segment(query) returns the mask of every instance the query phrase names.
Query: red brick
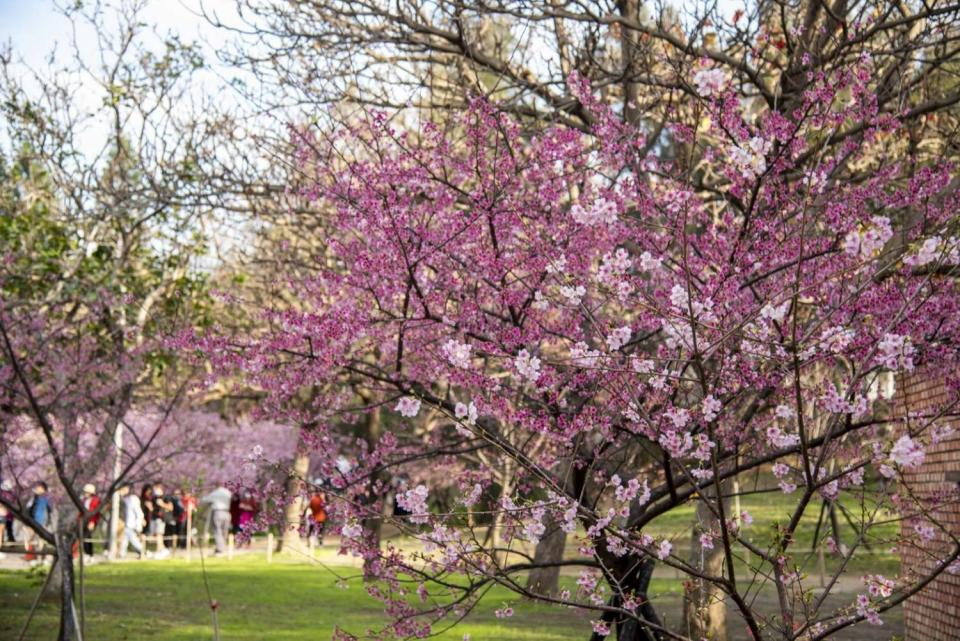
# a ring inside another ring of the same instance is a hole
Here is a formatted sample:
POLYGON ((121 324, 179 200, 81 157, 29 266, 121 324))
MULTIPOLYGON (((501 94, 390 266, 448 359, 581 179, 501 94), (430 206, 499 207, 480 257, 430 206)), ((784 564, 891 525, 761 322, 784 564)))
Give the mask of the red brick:
MULTIPOLYGON (((906 641, 960 641, 960 576, 942 574, 905 603, 904 614, 906 641)), ((939 422, 952 425, 956 431, 951 437, 928 448, 925 463, 918 469, 904 472, 905 483, 919 496, 930 497, 957 491, 956 484, 945 481, 947 472, 960 472, 960 421, 953 419, 939 422)), ((902 418, 905 411, 920 412, 937 407, 947 396, 947 391, 941 380, 921 375, 914 375, 898 381, 899 387, 895 413, 902 418)), ((913 568, 921 576, 928 574, 938 561, 938 556, 949 552, 949 545, 943 535, 938 534, 938 538, 928 544, 917 541, 917 546, 905 545, 901 549, 903 569, 913 568)), ((960 507, 955 500, 933 511, 937 519, 948 527, 954 535, 960 535, 960 507)), ((917 539, 912 526, 905 522, 903 529, 904 538, 917 539)))

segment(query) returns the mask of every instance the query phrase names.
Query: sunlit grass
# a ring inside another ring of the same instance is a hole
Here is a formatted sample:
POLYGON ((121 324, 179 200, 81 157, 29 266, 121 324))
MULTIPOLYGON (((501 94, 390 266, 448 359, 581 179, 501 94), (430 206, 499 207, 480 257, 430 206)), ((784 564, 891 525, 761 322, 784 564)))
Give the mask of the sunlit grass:
MULTIPOLYGON (((277 559, 269 567, 261 557, 238 557, 231 561, 219 559, 207 562, 207 573, 211 591, 220 604, 218 613, 222 640, 270 640, 284 641, 329 639, 336 625, 356 634, 384 625, 381 603, 368 596, 355 568, 330 567, 338 575, 351 578, 340 588, 336 575, 320 567, 277 559)), ((107 641, 149 639, 160 641, 208 640, 212 638, 211 614, 199 562, 171 561, 96 565, 86 570, 85 592, 87 638, 107 641)), ((475 639, 583 639, 589 636, 589 618, 583 612, 531 604, 502 588, 493 588, 467 620, 436 638, 461 641, 465 632, 475 639), (495 618, 494 611, 506 605, 512 607, 515 615, 509 620, 495 618)), ((40 582, 25 572, 4 572, 0 574, 0 639, 16 638, 40 582)), ((55 603, 42 603, 26 638, 45 641, 56 637, 58 611, 55 603)))
MULTIPOLYGON (((322 565, 304 563, 304 558, 277 557, 269 566, 261 553, 239 555, 234 559, 207 560, 207 577, 213 597, 221 604, 218 613, 222 640, 282 640, 329 639, 336 625, 358 635, 386 624, 381 603, 366 594, 358 567, 347 565, 353 559, 336 555, 335 544, 317 551, 322 565)), ((162 641, 210 640, 212 636, 211 614, 198 558, 189 563, 183 560, 97 565, 87 568, 85 586, 87 638, 107 641, 148 639, 162 641)), ((502 587, 493 587, 466 620, 435 638, 460 641, 466 633, 473 639, 541 639, 545 641, 589 638, 591 612, 528 603, 502 587), (510 620, 496 618, 494 611, 508 605, 515 611, 510 620)), ((25 572, 0 572, 0 639, 16 638, 39 586, 39 579, 25 572)), ((744 531, 751 541, 765 548, 774 538, 774 531, 789 520, 797 497, 771 492, 744 495, 740 506, 753 516, 753 524, 744 531)), ((873 550, 860 549, 845 571, 855 577, 867 572, 894 575, 899 571, 899 557, 889 549, 898 532, 897 523, 880 523, 869 532, 873 550)), ((695 510, 692 503, 669 512, 645 530, 657 537, 671 537, 675 542, 675 552, 685 557, 695 510)), ((648 592, 654 604, 669 620, 678 618, 681 599, 680 577, 673 569, 660 565, 648 592)), ((42 603, 26 638, 44 640, 56 637, 58 611, 55 603, 42 603)), ((806 512, 796 532, 796 551, 811 550, 820 507, 816 502, 806 512)), ((796 554, 795 562, 804 562, 805 585, 816 587, 820 566, 816 555, 796 554)), ((849 545, 858 536, 842 515, 838 520, 842 540, 849 545)), ((846 495, 842 505, 859 519, 863 507, 846 495)), ((561 579, 563 586, 575 591, 575 572, 565 571, 561 579)), ((827 555, 823 566, 828 578, 839 562, 827 555)), ((420 546, 402 537, 391 542, 412 551, 420 546)), ((750 577, 743 557, 737 565, 739 580, 750 577)), ((568 538, 567 556, 577 556, 574 539, 568 538)))
MULTIPOLYGON (((327 563, 347 559, 335 556, 329 545, 321 556, 326 568, 279 556, 268 566, 262 553, 244 554, 232 559, 207 560, 207 577, 212 595, 219 603, 219 619, 222 641, 250 641, 264 639, 290 641, 330 639, 336 625, 361 637, 369 629, 379 629, 386 621, 381 603, 367 595, 357 567, 327 563)), ((188 563, 180 559, 95 565, 86 569, 85 592, 87 639, 103 640, 208 641, 212 638, 211 616, 199 560, 188 563)), ((492 588, 468 618, 451 629, 437 626, 439 640, 461 641, 467 633, 473 641, 541 639, 547 641, 590 638, 592 612, 530 603, 501 587, 492 588), (493 612, 508 605, 515 611, 511 619, 498 619, 493 612)), ((22 571, 0 573, 0 639, 16 639, 41 580, 37 576, 22 571)), ((679 625, 682 606, 682 584, 661 568, 648 593, 660 616, 670 625, 679 625)), ((38 641, 56 638, 58 610, 55 602, 42 603, 26 638, 38 641)), ((765 610, 775 607, 773 592, 767 588, 757 605, 765 610)), ((731 638, 743 639, 737 617, 731 612, 731 638)), ((575 575, 567 574, 561 577, 562 586, 575 591, 575 575)))

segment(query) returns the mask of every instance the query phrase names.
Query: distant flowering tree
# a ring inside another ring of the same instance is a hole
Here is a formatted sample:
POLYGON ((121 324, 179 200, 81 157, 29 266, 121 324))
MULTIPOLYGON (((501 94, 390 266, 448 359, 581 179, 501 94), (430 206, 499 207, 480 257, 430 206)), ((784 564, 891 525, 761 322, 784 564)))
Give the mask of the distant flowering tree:
MULTIPOLYGON (((83 613, 74 596, 73 544, 95 515, 84 505, 81 487, 95 481, 102 499, 149 461, 148 451, 170 424, 191 373, 180 369, 163 337, 182 324, 203 323, 206 279, 192 268, 207 243, 196 219, 214 207, 209 184, 203 179, 213 127, 207 106, 192 90, 190 80, 203 65, 196 48, 175 38, 157 40, 139 15, 142 3, 69 3, 61 11, 94 50, 69 47, 64 61, 52 54, 46 68, 35 70, 19 63, 13 51, 0 53, 0 108, 3 131, 0 152, 0 477, 15 484, 0 500, 53 551, 54 559, 45 589, 60 596, 60 641, 82 638, 83 613), (31 520, 27 504, 32 483, 45 479, 55 498, 52 521, 41 523, 31 520)), ((119 497, 101 506, 119 512, 119 497)))
MULTIPOLYGON (((859 622, 881 623, 881 615, 932 580, 906 567, 899 577, 867 576, 862 595, 841 608, 826 600, 856 551, 879 541, 874 533, 889 511, 927 540, 942 526, 930 513, 931 503, 905 486, 900 473, 922 463, 925 445, 942 437, 936 419, 957 413, 960 298, 954 276, 960 262, 954 166, 937 160, 914 169, 899 116, 878 109, 871 83, 877 69, 866 53, 854 64, 813 72, 790 113, 752 109, 722 69, 703 61, 687 80, 691 93, 664 126, 675 153, 660 156, 643 131, 623 123, 576 74, 567 81, 592 124, 589 132, 558 126, 530 129, 479 98, 451 130, 425 124, 417 136, 395 131, 385 114, 374 113, 330 139, 300 133, 298 162, 310 178, 303 193, 329 216, 326 261, 317 276, 295 283, 305 311, 277 311, 275 331, 241 346, 211 334, 193 343, 223 371, 238 371, 267 394, 276 414, 304 385, 323 386, 312 417, 337 497, 344 550, 366 557, 371 593, 383 600, 393 620, 381 636, 422 637, 442 618, 466 616, 488 587, 497 583, 531 598, 593 611, 593 634, 628 639, 699 639, 706 634, 665 625, 648 598, 647 585, 656 563, 683 573, 696 611, 724 598, 752 638, 823 639, 859 622), (399 487, 395 525, 423 542, 422 552, 370 546, 362 524, 375 508, 354 494, 378 469, 422 467, 472 459, 460 476, 399 487), (842 498, 856 503, 857 539, 835 553, 843 557, 825 591, 813 597, 795 535, 806 512, 842 498), (765 537, 750 536, 751 516, 732 512, 730 482, 743 472, 770 469, 792 504, 790 518, 765 537), (578 571, 577 591, 545 596, 527 589, 518 578, 538 566, 521 545, 540 541, 548 522, 577 537, 578 556, 550 562, 578 571), (946 378, 951 393, 940 407, 892 422, 889 399, 875 392, 880 377, 918 371, 946 378), (326 425, 380 407, 394 424, 374 447, 358 447, 348 470, 336 469, 326 425), (647 533, 657 520, 688 504, 696 504, 697 558, 677 554, 675 539, 647 533), (462 509, 434 510, 435 495, 453 489, 460 507, 483 505, 502 522, 503 536, 496 542, 464 521, 462 509), (495 493, 489 470, 513 466, 518 480, 507 493, 495 493), (757 611, 751 597, 758 584, 777 593, 776 613, 757 611)), ((959 546, 937 549, 936 573, 958 570, 959 546)))
MULTIPOLYGON (((3 395, 0 404, 0 472, 12 488, 0 498, 0 502, 44 543, 55 557, 45 589, 61 597, 60 639, 79 639, 74 590, 73 547, 82 529, 96 514, 85 506, 80 488, 89 481, 97 484, 99 497, 107 498, 147 462, 146 454, 164 429, 170 427, 170 415, 182 399, 183 385, 147 391, 153 362, 164 358, 163 345, 142 326, 124 326, 117 318, 135 307, 132 299, 119 295, 108 286, 90 286, 88 265, 79 266, 71 277, 63 274, 71 256, 58 255, 39 270, 40 277, 28 280, 32 288, 22 289, 25 265, 33 255, 8 252, 0 273, 0 387, 3 395), (53 504, 46 521, 35 521, 28 502, 33 485, 41 480, 48 484, 53 504)), ((74 247, 68 243, 62 246, 68 255, 74 247)), ((99 258, 91 262, 102 268, 99 258)))

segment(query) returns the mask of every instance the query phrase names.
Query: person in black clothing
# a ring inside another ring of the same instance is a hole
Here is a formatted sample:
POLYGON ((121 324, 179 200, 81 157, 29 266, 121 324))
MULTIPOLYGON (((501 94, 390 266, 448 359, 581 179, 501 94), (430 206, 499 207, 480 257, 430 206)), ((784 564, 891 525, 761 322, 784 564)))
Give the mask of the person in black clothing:
POLYGON ((174 494, 165 493, 159 484, 154 486, 155 500, 155 504, 161 513, 154 515, 154 518, 163 522, 157 525, 159 531, 163 533, 165 544, 174 547, 177 545, 176 534, 176 514, 178 502, 175 498, 174 494))
POLYGON ((141 506, 144 518, 142 532, 145 535, 150 534, 151 525, 153 520, 153 511, 154 507, 153 498, 153 490, 152 485, 148 484, 143 486, 141 494, 141 506))
POLYGON ((172 511, 173 507, 172 496, 165 494, 162 483, 155 483, 153 489, 153 504, 150 536, 155 537, 159 534, 163 539, 163 544, 158 543, 158 549, 157 553, 158 557, 164 557, 169 556, 170 552, 167 546, 170 541, 167 537, 172 534, 173 528, 171 526, 173 522, 172 511))
MULTIPOLYGON (((0 512, 4 517, 0 521, 0 528, 4 529, 0 537, 0 548, 2 548, 4 541, 8 544, 12 544, 15 540, 13 527, 14 521, 13 512, 1 507, 0 512)), ((13 504, 17 501, 14 492, 14 485, 8 480, 4 480, 0 485, 0 494, 3 494, 8 503, 13 504)))
POLYGON ((240 499, 238 493, 233 493, 230 502, 231 530, 235 536, 239 532, 240 510, 240 499))
POLYGON ((182 490, 179 488, 175 488, 172 497, 173 508, 171 512, 173 521, 172 530, 172 535, 175 536, 176 546, 180 548, 186 548, 186 531, 185 510, 182 498, 182 490))

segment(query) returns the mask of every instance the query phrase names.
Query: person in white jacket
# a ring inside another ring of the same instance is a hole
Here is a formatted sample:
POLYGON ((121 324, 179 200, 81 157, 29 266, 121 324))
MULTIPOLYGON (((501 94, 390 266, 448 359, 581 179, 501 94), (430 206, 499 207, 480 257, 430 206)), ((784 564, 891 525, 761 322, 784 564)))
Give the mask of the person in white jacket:
POLYGON ((213 528, 215 544, 215 555, 223 554, 227 536, 231 525, 230 506, 232 495, 229 489, 219 486, 201 499, 201 503, 209 504, 211 508, 210 517, 213 528))
POLYGON ((139 559, 143 557, 143 551, 140 541, 140 535, 144 525, 144 516, 139 496, 134 492, 129 484, 124 484, 119 491, 121 497, 122 513, 124 524, 123 535, 120 542, 119 554, 121 558, 125 558, 129 544, 138 554, 139 559))

